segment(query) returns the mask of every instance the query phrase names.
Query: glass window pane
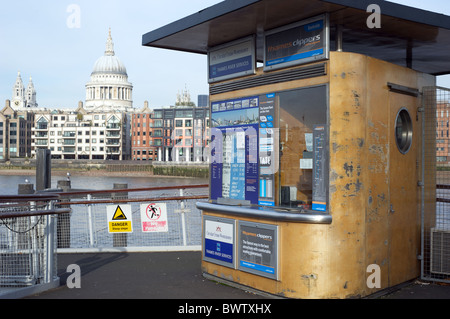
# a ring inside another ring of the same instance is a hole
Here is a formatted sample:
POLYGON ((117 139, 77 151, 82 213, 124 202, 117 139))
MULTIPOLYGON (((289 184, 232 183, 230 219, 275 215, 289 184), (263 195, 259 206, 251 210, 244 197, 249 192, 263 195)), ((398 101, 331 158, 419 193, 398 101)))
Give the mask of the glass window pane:
MULTIPOLYGON (((302 207, 306 209, 311 209, 313 197, 313 172, 315 156, 314 155, 314 139, 313 132, 315 126, 320 125, 327 126, 327 86, 318 86, 279 93, 279 130, 280 150, 279 189, 279 205, 290 207, 302 207)), ((325 158, 323 160, 327 161, 329 159, 325 158)))

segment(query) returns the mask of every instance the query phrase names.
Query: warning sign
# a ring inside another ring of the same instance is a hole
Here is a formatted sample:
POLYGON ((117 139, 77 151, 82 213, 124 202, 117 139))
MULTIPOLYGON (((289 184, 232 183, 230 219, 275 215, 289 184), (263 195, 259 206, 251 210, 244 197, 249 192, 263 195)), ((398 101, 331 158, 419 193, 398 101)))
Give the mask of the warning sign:
POLYGON ((131 205, 121 205, 117 206, 107 206, 107 211, 108 225, 109 233, 133 233, 132 222, 132 216, 131 205))
POLYGON ((168 232, 167 212, 166 203, 153 203, 151 204, 141 204, 141 210, 142 232, 168 232))

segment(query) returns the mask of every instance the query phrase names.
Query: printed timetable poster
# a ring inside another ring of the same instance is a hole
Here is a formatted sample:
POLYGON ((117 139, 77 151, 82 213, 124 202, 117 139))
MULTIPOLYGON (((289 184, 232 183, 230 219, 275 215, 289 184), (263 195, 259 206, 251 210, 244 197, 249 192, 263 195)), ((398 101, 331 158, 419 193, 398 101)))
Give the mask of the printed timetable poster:
POLYGON ((258 174, 259 176, 258 149, 259 97, 251 97, 212 103, 211 156, 211 199, 215 200, 220 199, 229 199, 230 201, 245 201, 254 204, 258 204, 258 174))
POLYGON ((275 180, 276 164, 278 163, 277 154, 279 148, 275 146, 278 145, 277 134, 278 130, 275 112, 275 108, 276 94, 272 93, 260 96, 259 119, 259 164, 260 169, 259 176, 259 205, 266 206, 274 206, 275 202, 275 180))

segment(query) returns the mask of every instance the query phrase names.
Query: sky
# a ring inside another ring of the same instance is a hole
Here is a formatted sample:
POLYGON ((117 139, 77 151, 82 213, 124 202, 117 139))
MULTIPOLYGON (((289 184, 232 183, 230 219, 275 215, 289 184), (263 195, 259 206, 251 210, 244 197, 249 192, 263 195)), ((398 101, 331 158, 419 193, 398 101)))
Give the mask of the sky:
MULTIPOLYGON (((142 47, 142 35, 153 30, 218 3, 221 0, 106 0, 20 0, 18 1, 3 1, 0 13, 0 110, 6 101, 12 98, 12 90, 19 70, 25 87, 31 75, 37 94, 37 101, 40 107, 76 109, 79 101, 85 102, 85 86, 88 81, 96 60, 104 54, 109 27, 111 28, 115 54, 126 65, 129 80, 133 85, 133 98, 135 108, 144 107, 144 101, 148 101, 151 109, 175 104, 177 93, 186 89, 190 92, 192 101, 197 103, 197 95, 208 94, 207 69, 207 57, 203 55, 146 47, 142 47)), ((393 0, 392 2, 450 15, 450 2, 443 0, 393 0)), ((438 85, 450 87, 450 76, 438 77, 438 85)))

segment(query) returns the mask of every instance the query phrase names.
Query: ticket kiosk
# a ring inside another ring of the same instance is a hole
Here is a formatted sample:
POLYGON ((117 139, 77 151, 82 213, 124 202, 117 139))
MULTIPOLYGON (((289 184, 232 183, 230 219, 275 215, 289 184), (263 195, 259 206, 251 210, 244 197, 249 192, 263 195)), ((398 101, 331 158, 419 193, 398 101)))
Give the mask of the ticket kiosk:
POLYGON ((442 16, 436 26, 435 14, 378 1, 386 28, 382 31, 370 29, 366 23, 369 14, 360 4, 350 7, 347 1, 260 1, 227 1, 143 36, 145 45, 207 54, 209 67, 211 140, 209 148, 210 174, 210 201, 196 204, 203 212, 202 270, 206 277, 287 298, 345 298, 366 296, 419 277, 420 231, 421 218, 419 213, 421 168, 421 92, 423 87, 435 85, 435 74, 450 71, 449 57, 438 61, 427 55, 429 46, 446 47, 440 40, 450 39, 450 19, 442 16), (404 39, 404 27, 411 27, 409 39, 404 39), (410 10, 409 15, 395 16, 401 9, 410 10), (430 22, 417 21, 418 15, 430 22), (401 39, 402 45, 393 44, 401 39))

